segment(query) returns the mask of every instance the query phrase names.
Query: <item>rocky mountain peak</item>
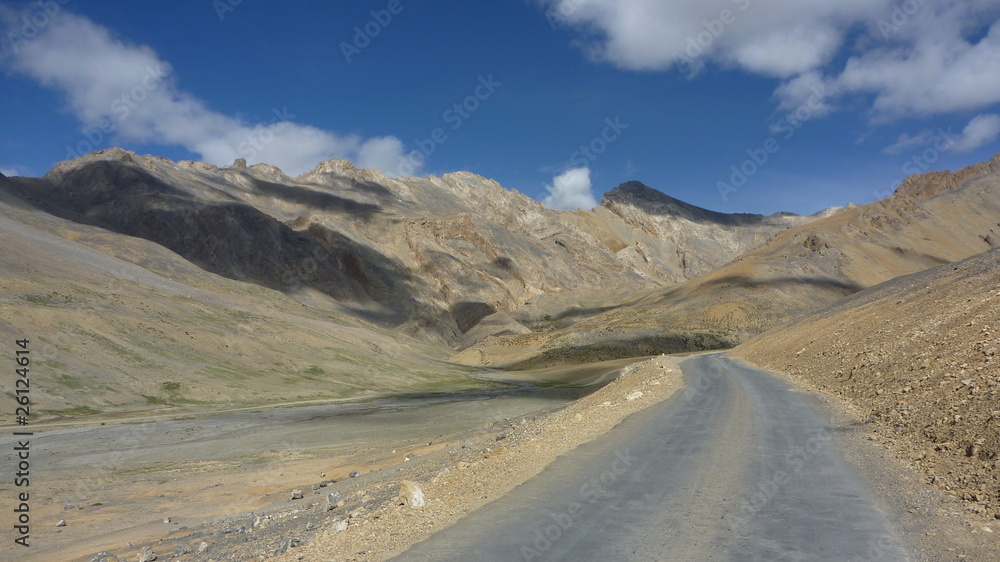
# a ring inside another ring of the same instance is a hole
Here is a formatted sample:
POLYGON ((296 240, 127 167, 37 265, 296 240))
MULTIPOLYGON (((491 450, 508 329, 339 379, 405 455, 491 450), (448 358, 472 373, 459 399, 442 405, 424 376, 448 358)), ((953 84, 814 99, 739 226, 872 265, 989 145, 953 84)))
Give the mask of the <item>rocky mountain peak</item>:
POLYGON ((637 181, 632 181, 623 184, 605 194, 602 200, 602 206, 622 216, 624 206, 637 209, 650 216, 682 218, 693 222, 704 223, 714 223, 724 225, 747 224, 761 222, 764 216, 754 214, 729 214, 712 211, 683 202, 637 181))
POLYGON ((68 161, 61 162, 54 166, 46 175, 46 177, 59 177, 75 170, 96 162, 109 161, 125 163, 133 163, 138 156, 135 152, 125 150, 121 148, 115 147, 90 153, 68 161))

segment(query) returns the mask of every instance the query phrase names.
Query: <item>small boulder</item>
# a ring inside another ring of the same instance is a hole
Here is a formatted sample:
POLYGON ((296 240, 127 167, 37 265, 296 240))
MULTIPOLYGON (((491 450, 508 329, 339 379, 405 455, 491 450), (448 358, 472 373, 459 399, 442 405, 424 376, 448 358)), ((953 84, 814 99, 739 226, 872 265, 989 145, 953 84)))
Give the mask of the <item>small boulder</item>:
POLYGON ((340 505, 341 501, 340 493, 334 492, 327 495, 326 502, 326 511, 331 511, 340 505))
POLYGON ((56 527, 65 527, 66 525, 66 521, 64 520, 60 520, 56 523, 56 527))
POLYGON ((293 490, 290 499, 292 500, 296 500, 303 499, 304 496, 302 490, 293 490))
POLYGON ((360 472, 358 471, 351 471, 349 475, 350 478, 356 478, 360 476, 360 472))
POLYGON ((400 502, 404 505, 414 508, 424 507, 426 503, 424 494, 418 485, 411 481, 405 480, 400 483, 400 490, 398 498, 400 502))
POLYGON ((300 539, 292 537, 287 537, 282 540, 280 545, 276 554, 280 556, 288 551, 289 549, 297 547, 300 543, 300 539))
POLYGON ((144 546, 139 554, 138 559, 137 557, 138 562, 153 562, 157 560, 157 556, 154 552, 150 546, 144 546))

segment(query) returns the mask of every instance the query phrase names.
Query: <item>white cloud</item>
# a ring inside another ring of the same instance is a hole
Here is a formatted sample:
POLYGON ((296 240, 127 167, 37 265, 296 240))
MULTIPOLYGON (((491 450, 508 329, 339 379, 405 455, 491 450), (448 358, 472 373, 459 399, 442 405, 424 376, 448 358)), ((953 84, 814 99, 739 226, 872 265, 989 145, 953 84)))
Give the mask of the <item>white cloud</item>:
POLYGON ((930 130, 925 130, 912 136, 905 132, 900 135, 895 143, 883 149, 882 152, 886 154, 898 155, 911 148, 927 145, 937 138, 934 132, 930 130))
POLYGON ((943 0, 934 4, 929 3, 899 27, 891 46, 871 49, 851 57, 841 72, 829 78, 830 86, 843 94, 859 94, 871 96, 873 118, 879 122, 913 115, 922 116, 981 108, 1000 102, 1000 23, 996 20, 1000 11, 1000 0, 943 0))
POLYGON ((1000 134, 1000 115, 996 114, 982 114, 973 118, 963 130, 959 138, 952 148, 953 151, 960 152, 965 152, 973 150, 982 146, 996 139, 1000 134))
POLYGON ((834 108, 828 103, 829 87, 818 72, 808 72, 784 83, 776 90, 774 96, 780 101, 779 108, 786 111, 793 112, 804 106, 812 108, 812 117, 818 117, 823 116, 831 112, 834 108))
MULTIPOLYGON (((180 145, 216 165, 228 164, 237 158, 245 158, 250 164, 265 162, 279 167, 292 176, 313 169, 319 162, 333 158, 350 159, 362 167, 378 167, 388 174, 395 170, 403 153, 402 143, 394 137, 382 137, 366 140, 357 135, 341 135, 293 122, 294 113, 285 108, 276 108, 265 122, 252 123, 211 110, 204 102, 180 88, 171 67, 148 46, 127 44, 113 37, 109 30, 83 17, 64 12, 50 20, 34 38, 8 45, 0 64, 34 79, 43 85, 65 93, 69 110, 89 129, 111 121, 115 141, 180 145)), ((8 24, 20 17, 8 9, 4 15, 8 25, 1 36, 17 31, 8 24)))
POLYGON ((18 176, 19 174, 17 167, 10 167, 0 166, 0 172, 3 176, 8 177, 18 176))
POLYGON ((539 0, 549 11, 550 17, 587 33, 586 48, 594 56, 623 68, 638 70, 663 70, 671 68, 680 60, 709 59, 738 66, 752 72, 782 77, 788 77, 814 69, 830 60, 842 44, 850 25, 876 16, 890 5, 890 0, 773 0, 766 2, 751 0, 539 0))
POLYGON ((590 209, 599 205, 593 193, 590 175, 592 171, 587 167, 569 170, 555 177, 552 185, 545 185, 549 195, 542 200, 543 204, 552 209, 565 210, 590 209))
POLYGON ((581 32, 580 42, 591 57, 630 70, 668 70, 676 67, 695 75, 704 65, 712 63, 783 80, 774 94, 783 109, 797 107, 810 87, 821 83, 832 100, 857 95, 870 104, 872 121, 882 122, 913 115, 923 116, 949 112, 981 109, 1000 101, 1000 0, 915 0, 905 3, 895 0, 572 0, 536 0, 546 7, 549 18, 581 32))

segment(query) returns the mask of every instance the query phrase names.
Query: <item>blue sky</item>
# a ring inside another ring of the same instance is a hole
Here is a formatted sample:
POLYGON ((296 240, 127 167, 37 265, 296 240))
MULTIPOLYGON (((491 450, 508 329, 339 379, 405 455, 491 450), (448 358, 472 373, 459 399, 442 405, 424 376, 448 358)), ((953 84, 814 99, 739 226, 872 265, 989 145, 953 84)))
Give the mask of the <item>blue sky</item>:
POLYGON ((467 169, 557 207, 588 206, 619 184, 634 179, 690 203, 725 212, 812 212, 831 206, 882 198, 909 173, 931 169, 954 169, 989 158, 1000 149, 1000 0, 662 0, 489 0, 451 3, 410 0, 275 3, 256 0, 208 0, 155 3, 50 1, 0 3, 0 171, 39 176, 57 162, 80 153, 115 146, 171 158, 205 160, 221 165, 239 157, 276 164, 293 176, 335 156, 393 175, 426 175, 467 169))

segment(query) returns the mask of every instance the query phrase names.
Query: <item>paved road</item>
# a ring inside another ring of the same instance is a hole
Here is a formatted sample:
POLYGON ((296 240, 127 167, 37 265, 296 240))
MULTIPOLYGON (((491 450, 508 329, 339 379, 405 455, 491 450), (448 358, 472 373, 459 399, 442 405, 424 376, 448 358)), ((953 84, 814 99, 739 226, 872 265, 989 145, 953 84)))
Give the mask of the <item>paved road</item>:
POLYGON ((666 402, 633 416, 604 437, 564 455, 534 479, 400 556, 398 560, 535 560, 806 561, 908 560, 897 535, 871 500, 865 484, 838 451, 833 429, 806 398, 764 372, 716 355, 703 355, 682 364, 687 387, 666 402))

